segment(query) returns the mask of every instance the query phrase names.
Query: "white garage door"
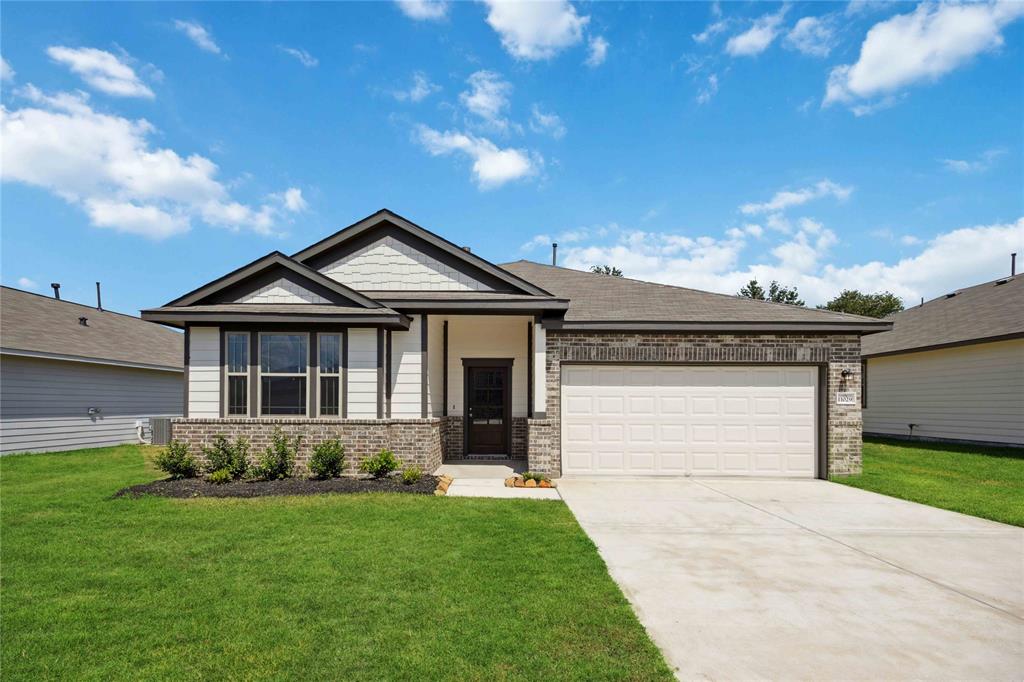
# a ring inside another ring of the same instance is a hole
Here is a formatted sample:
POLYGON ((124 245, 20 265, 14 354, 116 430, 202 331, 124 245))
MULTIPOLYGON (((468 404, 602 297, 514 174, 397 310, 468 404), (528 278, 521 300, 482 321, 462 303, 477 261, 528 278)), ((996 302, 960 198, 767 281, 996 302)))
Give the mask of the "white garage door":
POLYGON ((562 372, 562 462, 565 475, 718 475, 811 477, 815 476, 816 367, 757 367, 565 365, 562 372))

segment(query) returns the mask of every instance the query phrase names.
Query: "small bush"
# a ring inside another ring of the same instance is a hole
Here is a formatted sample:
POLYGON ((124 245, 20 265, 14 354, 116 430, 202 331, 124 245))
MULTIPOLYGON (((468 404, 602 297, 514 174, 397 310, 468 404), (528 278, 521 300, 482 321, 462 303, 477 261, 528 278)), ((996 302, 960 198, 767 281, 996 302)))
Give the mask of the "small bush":
POLYGON ((308 466, 313 478, 324 479, 339 477, 343 469, 344 455, 344 447, 338 439, 331 439, 317 444, 313 447, 308 466))
POLYGON ((155 462, 158 467, 169 475, 172 480, 195 477, 198 473, 199 466, 196 460, 189 451, 188 445, 179 441, 171 441, 165 450, 157 455, 155 462))
POLYGON ((210 473, 208 477, 209 482, 219 485, 222 485, 228 483, 233 480, 233 478, 230 470, 226 468, 216 470, 210 473))
POLYGON ((404 470, 402 473, 402 482, 406 485, 412 485, 418 482, 422 476, 422 470, 418 467, 414 466, 404 470))
POLYGON ((254 471, 256 477, 267 480, 282 479, 292 476, 297 451, 302 439, 300 435, 292 440, 278 427, 272 437, 272 443, 261 456, 258 464, 254 471))
POLYGON ((360 464, 360 471, 371 474, 375 478, 381 478, 385 477, 402 466, 400 461, 391 450, 382 449, 378 454, 364 459, 360 464))
POLYGON ((204 447, 203 452, 208 461, 207 469, 210 473, 226 469, 232 479, 239 479, 245 476, 249 469, 248 457, 250 448, 249 443, 245 438, 240 437, 232 445, 224 435, 217 435, 214 439, 213 447, 204 447))
POLYGON ((539 483, 542 481, 550 481, 549 477, 543 473, 535 472, 525 472, 521 474, 524 481, 529 480, 534 480, 539 483))

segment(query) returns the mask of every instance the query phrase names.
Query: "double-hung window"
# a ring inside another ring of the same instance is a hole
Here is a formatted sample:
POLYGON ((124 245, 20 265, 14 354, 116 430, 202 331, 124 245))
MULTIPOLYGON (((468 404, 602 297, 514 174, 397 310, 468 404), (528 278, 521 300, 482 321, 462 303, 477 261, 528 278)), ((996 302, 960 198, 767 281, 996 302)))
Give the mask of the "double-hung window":
POLYGON ((342 345, 341 335, 334 333, 328 334, 319 334, 318 340, 319 358, 319 412, 321 416, 340 416, 341 357, 342 345))
POLYGON ((304 333, 260 333, 260 415, 272 416, 307 415, 307 398, 308 336, 304 333))
POLYGON ((227 416, 248 416, 248 383, 249 361, 249 334, 245 332, 230 332, 225 335, 227 385, 226 410, 227 416))

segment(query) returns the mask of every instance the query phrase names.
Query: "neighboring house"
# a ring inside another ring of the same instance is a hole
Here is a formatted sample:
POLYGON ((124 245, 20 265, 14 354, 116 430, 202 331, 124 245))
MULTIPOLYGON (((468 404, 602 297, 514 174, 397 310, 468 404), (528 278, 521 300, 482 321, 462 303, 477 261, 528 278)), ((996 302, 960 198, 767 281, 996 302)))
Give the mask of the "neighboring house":
POLYGON ((1024 276, 1013 276, 959 290, 891 316, 893 330, 864 338, 862 350, 867 375, 864 410, 864 429, 866 434, 1018 445, 1024 446, 1024 276))
POLYGON ((138 442, 140 431, 146 436, 150 417, 182 415, 183 404, 183 335, 134 317, 2 286, 0 290, 0 452, 52 451, 138 442))
POLYGON ((218 434, 247 437, 261 449, 275 428, 304 437, 300 460, 317 441, 336 436, 344 442, 351 462, 387 446, 406 462, 431 470, 445 460, 468 458, 526 458, 529 469, 556 475, 729 475, 821 477, 860 470, 861 436, 859 389, 860 335, 890 328, 887 321, 691 290, 525 262, 496 265, 384 209, 290 256, 274 252, 141 316, 145 319, 185 329, 188 351, 187 415, 173 424, 174 436, 198 447, 218 434))

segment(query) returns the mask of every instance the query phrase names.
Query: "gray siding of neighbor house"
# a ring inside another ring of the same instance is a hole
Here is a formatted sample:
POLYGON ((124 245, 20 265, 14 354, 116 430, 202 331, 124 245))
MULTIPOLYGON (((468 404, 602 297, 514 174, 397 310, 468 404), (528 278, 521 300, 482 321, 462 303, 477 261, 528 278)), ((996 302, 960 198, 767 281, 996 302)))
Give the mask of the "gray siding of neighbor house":
POLYGON ((107 365, 5 355, 0 358, 0 453, 57 451, 137 442, 136 421, 142 419, 148 435, 150 416, 181 416, 183 405, 183 373, 143 369, 107 365), (99 408, 100 413, 92 418, 88 414, 89 407, 99 408))

